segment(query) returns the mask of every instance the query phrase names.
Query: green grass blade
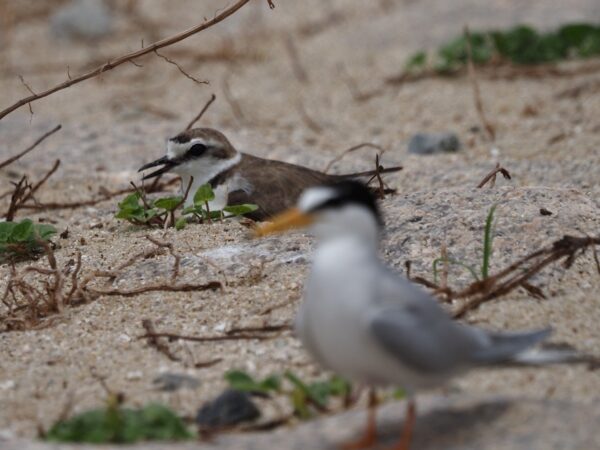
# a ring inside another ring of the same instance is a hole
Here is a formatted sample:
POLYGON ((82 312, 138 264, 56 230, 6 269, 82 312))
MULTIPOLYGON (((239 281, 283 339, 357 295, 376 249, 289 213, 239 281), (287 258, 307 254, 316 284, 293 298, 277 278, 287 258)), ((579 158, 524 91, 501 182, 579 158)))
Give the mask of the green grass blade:
POLYGON ((486 221, 484 235, 483 256, 483 260, 481 270, 482 279, 488 278, 489 274, 490 261, 492 253, 493 239, 493 229, 494 213, 497 206, 495 203, 490 209, 487 216, 486 221))

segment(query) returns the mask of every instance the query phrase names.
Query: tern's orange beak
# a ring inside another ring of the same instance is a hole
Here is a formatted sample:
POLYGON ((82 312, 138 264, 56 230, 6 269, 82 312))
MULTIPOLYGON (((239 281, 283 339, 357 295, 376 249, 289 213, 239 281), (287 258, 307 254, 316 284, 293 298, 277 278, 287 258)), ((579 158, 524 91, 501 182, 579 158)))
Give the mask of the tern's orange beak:
POLYGON ((276 216, 270 222, 257 226, 254 231, 256 237, 260 237, 281 232, 295 228, 301 228, 309 225, 314 222, 314 217, 310 214, 302 212, 297 208, 291 208, 276 216))

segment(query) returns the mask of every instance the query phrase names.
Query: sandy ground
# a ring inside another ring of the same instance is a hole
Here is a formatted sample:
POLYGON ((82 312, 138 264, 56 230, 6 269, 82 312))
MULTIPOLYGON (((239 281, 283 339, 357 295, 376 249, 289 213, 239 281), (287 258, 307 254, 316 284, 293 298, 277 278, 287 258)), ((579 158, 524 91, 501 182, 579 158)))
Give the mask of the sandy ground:
MULTIPOLYGON (((480 80, 486 114, 498 132, 494 144, 473 128, 479 124, 468 78, 436 78, 395 86, 384 81, 400 72, 407 54, 459 33, 466 21, 473 28, 526 22, 549 28, 564 21, 600 19, 598 2, 581 0, 565 5, 554 2, 476 1, 444 2, 440 0, 372 2, 306 0, 302 2, 279 2, 271 12, 265 2, 255 1, 222 24, 165 51, 195 77, 211 82, 200 86, 154 55, 139 59, 141 66, 127 65, 33 104, 33 117, 26 107, 0 120, 0 160, 26 147, 38 136, 60 122, 64 128, 28 156, 2 171, 1 193, 24 172, 38 179, 59 158, 62 166, 37 196, 40 201, 72 201, 90 198, 102 188, 119 189, 138 179, 137 167, 163 154, 165 139, 181 130, 214 91, 218 99, 200 123, 223 130, 237 148, 259 155, 320 168, 345 149, 365 141, 385 147, 384 164, 404 164, 404 171, 385 178, 399 193, 383 201, 387 228, 381 256, 400 271, 410 259, 415 274, 431 277, 431 265, 445 242, 452 257, 478 262, 486 213, 492 204, 499 203, 493 271, 566 234, 597 234, 600 227, 600 111, 597 60, 560 66, 571 76, 480 80), (417 131, 446 131, 458 132, 465 147, 459 154, 421 157, 406 153, 408 138, 417 131), (498 160, 511 171, 513 181, 499 180, 495 188, 479 190, 474 187, 498 160), (296 79, 285 42, 292 35, 308 82, 296 79), (355 100, 345 80, 351 76, 362 93, 378 92, 365 101, 355 100), (224 96, 225 83, 244 114, 237 118, 224 96), (582 85, 580 96, 560 96, 564 90, 582 85), (542 206, 555 213, 551 216, 540 216, 542 206), (303 108, 317 127, 303 119, 303 108)), ((56 238, 58 263, 64 265, 81 250, 84 276, 93 270, 114 268, 132 254, 152 247, 145 234, 171 242, 182 259, 180 282, 222 281, 223 290, 186 293, 152 293, 130 298, 108 297, 66 311, 38 330, 0 333, 0 439, 29 438, 51 425, 68 403, 76 413, 102 403, 106 393, 90 375, 91 369, 104 376, 111 390, 124 392, 130 406, 158 400, 189 416, 224 387, 223 372, 236 367, 261 376, 291 368, 311 380, 325 376, 288 332, 270 341, 168 344, 181 361, 174 363, 139 339, 142 319, 152 319, 158 329, 183 334, 215 334, 237 327, 289 323, 300 300, 313 240, 303 233, 257 241, 250 240, 247 229, 235 221, 191 226, 181 232, 138 229, 113 219, 117 198, 86 208, 44 211, 26 215, 69 230, 67 239, 56 238), (186 373, 200 379, 200 387, 169 393, 158 391, 151 381, 162 372, 186 373), (223 361, 208 368, 195 368, 196 364, 218 358, 223 361)), ((120 16, 114 35, 95 43, 69 43, 52 39, 44 17, 30 18, 2 35, 0 106, 7 106, 28 93, 16 75, 21 74, 36 92, 65 79, 67 64, 72 75, 156 38, 166 36, 213 15, 220 2, 177 1, 177 7, 150 0, 139 2, 146 25, 142 30, 120 16)), ((494 329, 519 329, 551 325, 556 329, 555 341, 566 342, 586 352, 600 354, 599 278, 588 253, 568 271, 556 264, 533 280, 549 297, 539 302, 519 290, 470 314, 468 320, 494 329)), ((482 404, 497 398, 528 398, 528 418, 540 414, 575 421, 578 406, 597 418, 600 372, 580 367, 557 367, 541 370, 486 371, 462 377, 435 394, 453 405, 462 392, 482 404)), ((172 258, 166 254, 135 263, 113 285, 126 288, 169 278, 172 258)), ((371 168, 374 156, 367 151, 350 155, 332 168, 336 172, 371 168)), ((567 442, 584 449, 598 433, 592 422, 584 422, 581 436, 567 442)), ((506 413, 498 430, 523 422, 517 406, 506 413)), ((468 280, 458 268, 449 278, 459 286, 468 280)), ((514 439, 495 448, 523 448, 523 441, 514 439)), ((311 443, 315 448, 331 446, 331 437, 311 443)), ((0 290, 6 281, 9 268, 1 266, 0 290)), ((465 439, 476 449, 480 436, 465 439)), ((250 437, 238 445, 252 447, 250 437)))

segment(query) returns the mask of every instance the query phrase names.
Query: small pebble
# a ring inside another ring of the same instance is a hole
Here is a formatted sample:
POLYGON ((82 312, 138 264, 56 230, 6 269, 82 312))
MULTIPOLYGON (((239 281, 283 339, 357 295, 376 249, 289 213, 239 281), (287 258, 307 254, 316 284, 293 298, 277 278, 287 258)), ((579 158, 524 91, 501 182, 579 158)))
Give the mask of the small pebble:
POLYGON ((159 375, 153 380, 153 384, 156 385, 157 389, 164 391, 175 391, 182 388, 194 389, 200 385, 200 381, 194 377, 184 374, 182 374, 167 372, 159 375))
POLYGON ((455 133, 445 132, 441 133, 418 133, 412 136, 409 143, 408 148, 409 153, 416 154, 427 155, 439 153, 453 153, 459 151, 462 147, 459 138, 455 133))

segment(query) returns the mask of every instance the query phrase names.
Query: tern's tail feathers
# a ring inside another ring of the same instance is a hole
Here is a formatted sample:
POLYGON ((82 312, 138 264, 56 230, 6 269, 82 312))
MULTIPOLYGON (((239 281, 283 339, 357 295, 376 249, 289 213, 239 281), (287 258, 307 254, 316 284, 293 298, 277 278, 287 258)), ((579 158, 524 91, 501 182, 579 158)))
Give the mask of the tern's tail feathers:
POLYGON ((551 328, 542 330, 522 333, 489 333, 490 343, 473 355, 474 362, 484 365, 521 366, 541 365, 563 363, 587 363, 592 362, 592 358, 580 354, 570 346, 561 344, 546 344, 541 342, 551 334, 551 328))

